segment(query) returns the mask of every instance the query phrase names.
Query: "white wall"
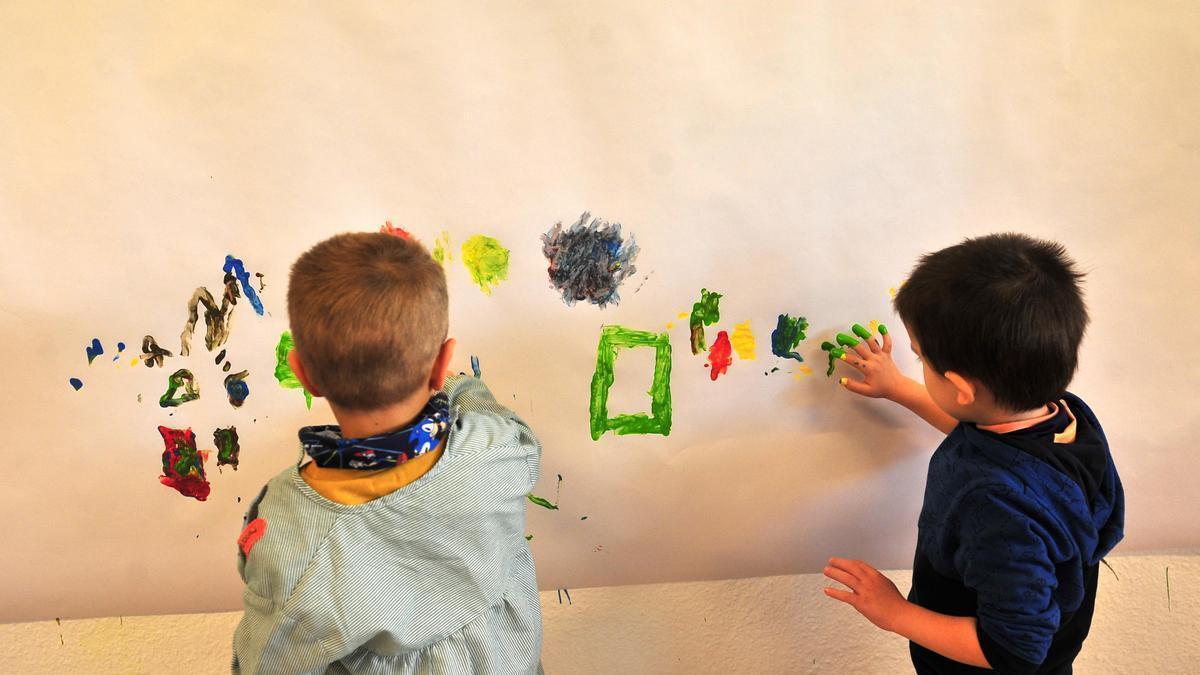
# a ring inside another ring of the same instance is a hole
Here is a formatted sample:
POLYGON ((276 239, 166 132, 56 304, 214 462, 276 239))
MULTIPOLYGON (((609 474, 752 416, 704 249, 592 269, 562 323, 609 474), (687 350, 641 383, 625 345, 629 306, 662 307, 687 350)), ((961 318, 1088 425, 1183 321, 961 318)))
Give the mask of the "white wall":
MULTIPOLYGON (((556 592, 542 593, 545 629, 544 664, 551 675, 579 673, 856 673, 904 673, 910 668, 905 641, 876 629, 848 608, 824 597, 820 575, 796 575, 735 580, 579 589, 570 592, 572 604, 559 604, 556 592)), ((198 675, 228 672, 230 637, 241 613, 228 613, 89 619, 76 621, 0 624, 0 641, 9 652, 0 657, 0 672, 26 675, 84 673, 95 675, 174 672, 198 675)), ((1077 662, 1077 674, 1133 673, 1180 674, 1200 671, 1200 554, 1115 556, 1110 561, 1119 579, 1104 568, 1091 636, 1077 662), (1171 607, 1167 607, 1166 570, 1170 567, 1171 607)), ((889 574, 906 592, 910 573, 902 571, 889 574)))

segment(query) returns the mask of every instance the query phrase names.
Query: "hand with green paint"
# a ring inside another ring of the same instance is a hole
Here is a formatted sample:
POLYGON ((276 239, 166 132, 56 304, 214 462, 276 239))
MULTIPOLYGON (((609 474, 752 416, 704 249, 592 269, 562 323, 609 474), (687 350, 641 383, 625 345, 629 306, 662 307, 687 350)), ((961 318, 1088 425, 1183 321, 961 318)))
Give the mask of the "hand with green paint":
POLYGON ((826 343, 821 344, 831 355, 831 367, 835 358, 847 364, 862 375, 862 379, 841 376, 839 383, 854 393, 873 398, 884 398, 892 400, 901 392, 908 379, 901 374, 891 357, 892 340, 886 326, 879 324, 877 329, 882 337, 882 344, 866 327, 855 323, 851 328, 852 335, 840 332, 834 337, 839 347, 826 343))

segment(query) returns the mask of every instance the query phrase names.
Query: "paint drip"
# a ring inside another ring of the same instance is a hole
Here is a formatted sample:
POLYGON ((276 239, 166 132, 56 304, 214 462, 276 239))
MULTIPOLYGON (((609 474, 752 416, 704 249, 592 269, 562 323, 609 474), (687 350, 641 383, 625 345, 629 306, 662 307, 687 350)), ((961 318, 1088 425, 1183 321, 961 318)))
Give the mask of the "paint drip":
POLYGON ((509 256, 510 251, 502 246, 497 239, 483 235, 475 235, 464 242, 461 252, 463 263, 471 275, 472 279, 485 294, 491 295, 493 288, 508 277, 509 256))
POLYGON ((227 375, 224 379, 224 384, 229 401, 232 406, 237 408, 242 406, 249 393, 249 388, 245 380, 248 375, 248 371, 244 370, 237 373, 227 375))
POLYGON ((163 366, 164 357, 169 358, 173 356, 171 352, 160 347, 152 336, 147 335, 143 337, 142 348, 142 358, 147 368, 163 366))
POLYGON ((739 359, 746 360, 756 360, 756 341, 751 329, 749 319, 745 322, 735 325, 731 340, 734 349, 739 359))
POLYGON ((711 367, 710 376, 711 380, 716 381, 721 374, 725 374, 732 363, 732 348, 729 336, 726 331, 719 331, 717 338, 708 353, 708 364, 705 365, 711 367))
POLYGON ((695 303, 689 317, 689 324, 691 348, 692 354, 695 355, 707 349, 705 337, 704 326, 713 324, 720 320, 719 303, 723 295, 702 288, 700 300, 695 303))
POLYGON ((787 314, 779 314, 776 327, 771 335, 772 347, 772 352, 775 356, 794 359, 798 362, 803 362, 803 357, 795 349, 806 336, 805 332, 809 326, 806 318, 802 316, 793 318, 787 314))
POLYGON ((91 344, 85 347, 85 349, 89 366, 93 362, 96 357, 103 354, 104 352, 103 346, 98 338, 93 338, 91 344))
POLYGON ((282 388, 298 388, 302 390, 305 397, 307 408, 311 409, 312 401, 312 396, 303 386, 294 373, 288 362, 288 354, 294 347, 294 342, 290 331, 283 331, 275 349, 276 363, 274 375, 282 388))
POLYGON ((200 397, 195 379, 191 371, 186 369, 179 369, 170 375, 168 381, 168 388, 160 398, 159 403, 161 407, 175 407, 194 400, 200 397), (183 391, 176 397, 176 392, 182 387, 183 391))
POLYGON ((621 235, 621 225, 594 218, 589 223, 590 213, 584 212, 574 224, 564 231, 561 221, 542 236, 543 252, 549 262, 548 274, 551 285, 561 293, 563 302, 572 307, 578 300, 584 300, 603 308, 609 303, 619 304, 618 288, 626 278, 636 273, 635 261, 639 248, 632 234, 626 242, 621 235))
POLYGON ((218 467, 228 465, 237 470, 239 462, 240 448, 238 435, 235 425, 227 428, 218 428, 214 430, 213 435, 214 444, 217 450, 218 467))
POLYGON ((261 317, 264 313, 264 308, 255 288, 251 283, 250 276, 245 269, 243 262, 239 259, 227 254, 224 262, 223 271, 227 274, 232 273, 241 285, 243 293, 257 314, 261 317))
POLYGON ((165 448, 162 457, 162 474, 159 479, 162 484, 179 491, 182 495, 205 501, 210 493, 210 485, 206 478, 203 465, 204 457, 196 448, 195 438, 191 429, 177 429, 159 426, 158 430, 165 444, 165 448))

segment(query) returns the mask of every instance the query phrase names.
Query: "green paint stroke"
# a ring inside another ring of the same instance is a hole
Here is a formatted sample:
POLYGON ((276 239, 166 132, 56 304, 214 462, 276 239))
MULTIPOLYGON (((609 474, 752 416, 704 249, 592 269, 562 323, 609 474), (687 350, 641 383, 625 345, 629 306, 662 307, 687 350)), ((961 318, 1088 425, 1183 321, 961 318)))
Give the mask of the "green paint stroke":
POLYGON ((533 503, 544 508, 552 510, 558 510, 559 508, 557 505, 544 498, 535 495, 530 492, 527 496, 528 500, 533 503))
POLYGON ((462 249, 462 259, 473 280, 485 294, 490 295, 494 287, 507 278, 510 251, 502 246, 497 239, 483 235, 475 235, 464 242, 462 249))
POLYGON ((179 369, 169 376, 167 389, 160 398, 159 403, 161 407, 176 407, 182 404, 199 398, 198 386, 191 371, 184 369, 179 369), (175 392, 182 387, 183 391, 177 397, 175 392))
POLYGON ((444 265, 445 262, 453 259, 450 249, 450 244, 449 233, 444 229, 435 241, 435 245, 431 253, 434 260, 440 265, 444 265))
POLYGON ((590 428, 593 440, 597 440, 608 430, 620 435, 635 434, 660 434, 666 436, 670 434, 672 410, 670 384, 671 362, 671 349, 669 334, 634 330, 615 325, 607 325, 602 328, 598 350, 597 363, 591 383, 590 428), (655 349, 655 361, 653 381, 649 393, 651 397, 651 413, 623 414, 609 419, 607 409, 608 394, 614 382, 614 365, 618 350, 638 347, 650 347, 655 349))
POLYGON ((282 333, 275 349, 276 363, 274 374, 282 388, 301 388, 304 394, 307 408, 311 410, 312 396, 303 386, 294 373, 288 362, 288 354, 294 347, 294 341, 289 330, 282 333))
POLYGON ((723 295, 702 288, 700 300, 694 304, 689 320, 691 347, 692 354, 695 355, 707 350, 703 325, 712 325, 720 319, 719 303, 723 295))

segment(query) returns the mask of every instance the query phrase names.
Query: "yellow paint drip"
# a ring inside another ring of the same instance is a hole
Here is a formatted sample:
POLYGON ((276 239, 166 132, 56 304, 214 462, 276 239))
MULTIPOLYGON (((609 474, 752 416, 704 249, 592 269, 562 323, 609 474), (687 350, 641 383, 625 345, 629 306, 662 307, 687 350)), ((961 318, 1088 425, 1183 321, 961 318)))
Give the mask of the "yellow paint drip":
POLYGON ((731 338, 732 345, 740 359, 745 360, 756 360, 755 347, 755 338, 751 330, 749 320, 744 322, 735 325, 733 334, 731 338))

